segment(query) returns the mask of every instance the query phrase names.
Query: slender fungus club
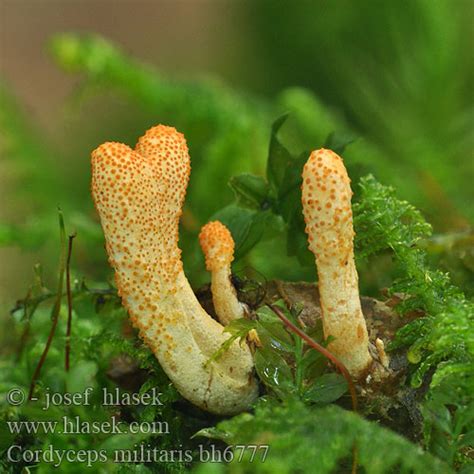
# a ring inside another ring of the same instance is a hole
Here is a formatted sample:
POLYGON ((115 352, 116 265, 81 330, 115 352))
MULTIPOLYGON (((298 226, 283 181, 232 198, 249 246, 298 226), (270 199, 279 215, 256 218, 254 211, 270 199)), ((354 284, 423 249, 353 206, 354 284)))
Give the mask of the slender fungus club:
POLYGON ((218 414, 233 414, 248 408, 257 396, 257 386, 253 374, 253 361, 249 348, 236 341, 218 361, 208 361, 228 337, 223 332, 223 326, 209 316, 200 305, 184 274, 178 242, 179 220, 189 178, 190 162, 185 138, 173 128, 160 125, 149 129, 138 142, 135 151, 123 144, 108 142, 97 148, 92 154, 92 194, 103 226, 109 260, 115 271, 115 277, 119 293, 133 323, 183 397, 202 408, 218 414))
POLYGON ((238 301, 235 289, 231 282, 231 263, 234 258, 234 242, 231 234, 225 225, 218 221, 214 221, 206 224, 201 230, 199 237, 201 247, 205 256, 207 270, 211 272, 211 288, 214 307, 217 315, 221 323, 225 325, 229 324, 232 320, 244 317, 245 312, 243 304, 238 301))
POLYGON ((335 339, 327 346, 345 365, 353 377, 360 378, 369 367, 372 361, 368 348, 368 333, 359 298, 358 277, 354 261, 353 242, 354 233, 352 220, 350 180, 342 160, 336 153, 326 149, 320 149, 311 154, 303 170, 302 198, 303 210, 310 249, 315 256, 318 273, 318 283, 322 312, 324 333, 326 338, 331 336, 335 339))

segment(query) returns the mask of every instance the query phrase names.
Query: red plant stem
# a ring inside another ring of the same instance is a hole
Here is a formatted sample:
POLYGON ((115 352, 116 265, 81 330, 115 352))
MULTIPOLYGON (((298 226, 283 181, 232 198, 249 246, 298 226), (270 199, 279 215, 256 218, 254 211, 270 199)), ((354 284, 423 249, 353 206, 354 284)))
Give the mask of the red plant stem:
POLYGON ((28 400, 31 400, 33 395, 34 389, 42 367, 44 363, 53 339, 58 321, 59 316, 59 312, 54 315, 50 331, 47 342, 40 359, 37 365, 31 381, 30 386, 28 397, 28 400))
POLYGON ((283 313, 280 308, 274 305, 268 305, 290 330, 300 337, 311 347, 319 352, 333 363, 341 373, 347 381, 352 401, 352 407, 354 412, 357 412, 358 406, 357 396, 354 384, 350 375, 347 369, 341 361, 328 350, 315 341, 299 328, 292 323, 283 313))
POLYGON ((75 232, 74 234, 69 235, 68 240, 68 250, 66 266, 66 289, 68 310, 68 314, 66 334, 65 353, 65 370, 68 372, 70 368, 70 341, 72 322, 72 294, 71 290, 70 269, 71 256, 72 256, 73 241, 76 236, 75 232))
MULTIPOLYGON (((280 308, 274 305, 268 305, 290 330, 300 337, 311 347, 319 352, 333 363, 338 369, 347 381, 352 402, 353 411, 357 413, 358 405, 357 396, 354 384, 350 375, 347 369, 341 361, 329 351, 311 338, 303 331, 292 323, 283 313, 280 308)), ((351 474, 357 474, 358 458, 358 451, 357 446, 354 442, 353 449, 353 457, 351 474)))
POLYGON ((64 276, 66 255, 65 254, 65 231, 62 211, 58 209, 60 233, 60 246, 61 248, 59 266, 58 289, 55 302, 52 311, 52 323, 46 344, 40 359, 36 367, 33 375, 31 381, 28 396, 28 400, 32 400, 36 382, 40 374, 50 348, 55 333, 59 318, 61 308, 62 294, 64 276))

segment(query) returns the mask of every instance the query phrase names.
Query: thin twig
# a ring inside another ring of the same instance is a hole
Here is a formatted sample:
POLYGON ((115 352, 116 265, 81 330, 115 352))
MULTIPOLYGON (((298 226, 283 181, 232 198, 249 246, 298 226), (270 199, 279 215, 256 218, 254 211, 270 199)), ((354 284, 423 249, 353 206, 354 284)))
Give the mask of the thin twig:
POLYGON ((68 310, 68 314, 66 335, 65 352, 65 370, 68 372, 70 368, 70 341, 72 321, 72 295, 71 291, 70 270, 70 265, 72 253, 73 243, 74 238, 76 237, 76 233, 69 235, 68 240, 68 249, 66 267, 66 287, 68 310))
POLYGON ((66 262, 66 257, 65 230, 62 210, 58 210, 59 215, 60 237, 60 256, 59 267, 58 288, 56 300, 52 310, 52 323, 46 344, 40 359, 33 374, 28 395, 28 400, 32 399, 37 379, 38 379, 50 348, 54 336, 58 321, 61 307, 62 296, 64 277, 66 262))

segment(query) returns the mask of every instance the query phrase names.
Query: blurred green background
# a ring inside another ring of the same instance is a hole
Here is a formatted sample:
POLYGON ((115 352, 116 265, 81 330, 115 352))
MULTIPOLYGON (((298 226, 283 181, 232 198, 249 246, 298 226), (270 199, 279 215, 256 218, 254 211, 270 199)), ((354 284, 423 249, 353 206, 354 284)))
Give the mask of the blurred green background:
MULTIPOLYGON (((382 182, 396 187, 398 195, 417 205, 432 224, 438 237, 427 245, 445 268, 459 274, 461 283, 474 272, 473 238, 470 229, 474 220, 473 93, 474 2, 459 0, 370 0, 225 1, 221 0, 175 1, 1 1, 0 104, 0 306, 5 319, 15 299, 23 295, 33 277, 33 264, 40 260, 50 281, 54 278, 58 253, 57 204, 63 209, 68 231, 78 230, 73 263, 77 274, 98 281, 110 277, 100 230, 89 193, 89 157, 91 150, 107 139, 133 144, 148 127, 158 123, 172 124, 187 135, 193 168, 182 226, 182 246, 186 269, 195 286, 207 280, 196 237, 201 225, 233 198, 226 181, 241 171, 264 175, 271 123, 286 110, 291 113, 281 132, 281 139, 295 154, 322 146, 330 132, 358 138, 343 154, 352 180, 371 172, 382 182)), ((314 267, 303 268, 295 258, 287 257, 283 229, 269 227, 262 242, 235 266, 240 271, 269 278, 315 279, 314 267)))

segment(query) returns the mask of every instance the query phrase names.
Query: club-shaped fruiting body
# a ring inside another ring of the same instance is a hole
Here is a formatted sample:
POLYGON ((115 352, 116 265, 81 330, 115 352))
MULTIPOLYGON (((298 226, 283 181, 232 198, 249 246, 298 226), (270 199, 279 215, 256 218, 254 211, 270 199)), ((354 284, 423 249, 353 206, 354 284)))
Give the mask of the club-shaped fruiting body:
POLYGON ((360 377, 373 362, 368 349, 368 333, 359 298, 358 277, 354 259, 353 243, 354 233, 352 219, 350 180, 342 160, 336 153, 326 149, 313 151, 303 169, 302 199, 303 209, 310 249, 315 256, 318 274, 318 284, 322 313, 324 334, 326 338, 330 337, 334 338, 328 347, 344 364, 354 377, 360 377))
POLYGON ((253 375, 253 362, 249 347, 236 341, 218 361, 208 361, 228 337, 223 331, 223 326, 209 316, 200 305, 184 274, 178 242, 180 217, 190 173, 190 162, 185 138, 173 128, 160 125, 148 130, 133 150, 124 144, 109 142, 98 147, 92 154, 92 193, 103 227, 109 260, 114 269, 117 286, 124 305, 128 310, 132 322, 182 396, 203 409, 220 414, 233 414, 248 408, 257 397, 257 386, 253 375))
POLYGON ((225 225, 218 221, 214 221, 206 224, 201 230, 199 237, 201 247, 205 256, 206 266, 207 270, 211 273, 211 289, 214 307, 217 315, 221 323, 225 325, 229 324, 232 320, 244 317, 245 313, 244 306, 238 301, 235 289, 231 281, 231 263, 234 258, 234 241, 230 232, 225 225))

